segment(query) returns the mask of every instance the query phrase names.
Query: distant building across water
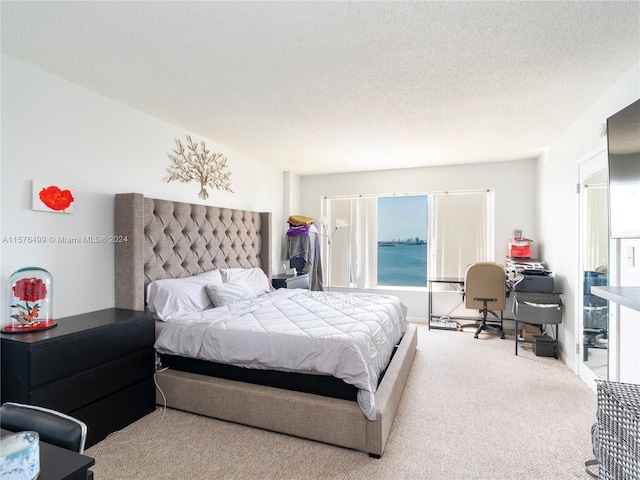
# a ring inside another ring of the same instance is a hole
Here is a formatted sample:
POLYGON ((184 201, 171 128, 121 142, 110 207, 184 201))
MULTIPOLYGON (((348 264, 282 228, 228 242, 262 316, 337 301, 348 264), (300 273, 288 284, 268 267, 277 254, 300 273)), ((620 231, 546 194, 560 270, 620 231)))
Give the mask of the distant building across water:
POLYGON ((416 237, 404 240, 381 241, 378 242, 378 246, 384 246, 407 245, 425 245, 426 241, 416 237))

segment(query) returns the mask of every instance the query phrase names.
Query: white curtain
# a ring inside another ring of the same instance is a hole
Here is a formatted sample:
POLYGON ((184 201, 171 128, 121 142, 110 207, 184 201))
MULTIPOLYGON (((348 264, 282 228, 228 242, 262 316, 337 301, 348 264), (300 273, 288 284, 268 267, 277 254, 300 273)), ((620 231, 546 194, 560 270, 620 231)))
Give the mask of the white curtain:
POLYGON ((432 240, 430 248, 430 259, 429 276, 433 278, 443 278, 447 277, 462 278, 467 266, 478 261, 493 261, 493 191, 483 191, 481 192, 457 192, 437 194, 434 197, 434 221, 432 227, 432 240))
POLYGON ((377 272, 377 197, 354 197, 352 198, 324 198, 322 204, 322 216, 326 223, 327 228, 323 230, 323 267, 325 267, 326 286, 343 287, 372 288, 376 286, 377 272), (348 224, 347 228, 340 230, 335 229, 337 219, 345 220, 348 224))
POLYGON ((590 271, 594 271, 599 267, 608 265, 609 246, 608 225, 608 200, 607 185, 590 185, 586 187, 586 210, 587 214, 586 223, 586 245, 590 246, 585 251, 585 270, 590 271))

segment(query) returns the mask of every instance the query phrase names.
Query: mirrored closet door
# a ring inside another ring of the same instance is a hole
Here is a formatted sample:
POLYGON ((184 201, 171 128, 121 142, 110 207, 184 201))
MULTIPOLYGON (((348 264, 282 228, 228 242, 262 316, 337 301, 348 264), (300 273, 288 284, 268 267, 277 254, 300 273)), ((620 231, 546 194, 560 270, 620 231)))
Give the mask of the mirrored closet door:
POLYGON ((608 177, 606 150, 580 165, 581 182, 580 189, 581 221, 581 260, 583 280, 581 327, 582 345, 580 349, 581 361, 580 375, 606 380, 608 376, 609 352, 609 314, 607 301, 592 294, 591 287, 608 285, 609 271, 608 196, 608 177))

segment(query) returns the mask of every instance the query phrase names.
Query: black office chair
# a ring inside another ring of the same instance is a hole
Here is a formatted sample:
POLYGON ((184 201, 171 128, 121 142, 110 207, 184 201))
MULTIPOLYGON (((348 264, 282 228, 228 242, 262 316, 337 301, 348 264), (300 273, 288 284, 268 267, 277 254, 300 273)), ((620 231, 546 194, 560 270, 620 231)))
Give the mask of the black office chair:
POLYGON ((38 406, 7 402, 0 407, 0 426, 4 429, 15 432, 24 431, 37 431, 41 441, 83 454, 84 450, 87 432, 87 427, 85 423, 77 419, 59 412, 38 406))
POLYGON ((461 330, 468 326, 476 326, 476 331, 474 337, 478 339, 479 333, 485 330, 498 334, 503 340, 505 336, 502 321, 502 316, 495 313, 504 311, 506 304, 506 272, 503 265, 493 262, 477 262, 467 267, 465 272, 464 295, 465 308, 477 310, 482 314, 481 320, 475 324, 462 325, 461 330), (496 319, 487 319, 490 313, 496 319))

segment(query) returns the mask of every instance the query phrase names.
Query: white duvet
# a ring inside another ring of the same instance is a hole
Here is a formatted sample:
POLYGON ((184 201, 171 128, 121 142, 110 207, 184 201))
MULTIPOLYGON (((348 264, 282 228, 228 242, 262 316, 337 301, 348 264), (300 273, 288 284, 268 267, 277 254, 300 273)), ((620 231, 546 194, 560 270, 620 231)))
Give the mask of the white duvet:
POLYGON ((174 354, 250 368, 291 371, 315 374, 333 375, 358 388, 358 404, 367 418, 375 421, 376 414, 374 397, 379 377, 387 365, 395 346, 407 329, 407 307, 396 297, 376 294, 319 292, 297 289, 280 289, 252 299, 179 317, 168 322, 161 322, 154 348, 161 353, 174 354))

